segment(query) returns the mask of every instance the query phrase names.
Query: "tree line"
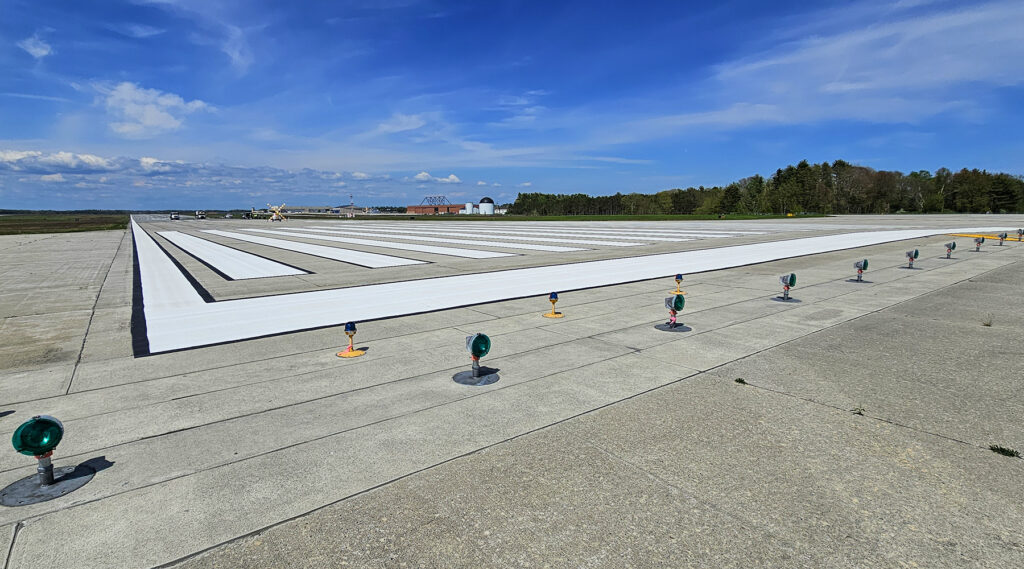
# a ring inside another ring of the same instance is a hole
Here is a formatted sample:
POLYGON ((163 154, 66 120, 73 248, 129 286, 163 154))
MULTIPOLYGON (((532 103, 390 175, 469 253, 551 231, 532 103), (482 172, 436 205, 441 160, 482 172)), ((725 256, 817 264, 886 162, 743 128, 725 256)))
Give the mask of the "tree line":
POLYGON ((651 194, 630 193, 610 195, 520 193, 507 213, 518 215, 637 215, 660 214, 773 214, 802 213, 835 214, 933 213, 944 212, 973 213, 1024 213, 1024 177, 965 168, 955 173, 943 167, 933 173, 923 170, 906 174, 896 171, 877 170, 837 160, 832 163, 811 164, 805 161, 779 169, 769 179, 756 175, 734 182, 724 187, 671 189, 651 194))

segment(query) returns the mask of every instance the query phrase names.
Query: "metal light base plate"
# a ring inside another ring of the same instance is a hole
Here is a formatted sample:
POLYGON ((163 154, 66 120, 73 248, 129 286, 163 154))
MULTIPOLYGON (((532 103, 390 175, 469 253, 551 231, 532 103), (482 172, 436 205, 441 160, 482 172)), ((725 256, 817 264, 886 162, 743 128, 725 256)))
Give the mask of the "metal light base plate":
POLYGON ((70 493, 82 487, 92 479, 97 471, 91 467, 83 464, 76 466, 54 467, 54 483, 46 486, 40 485, 37 473, 15 482, 0 491, 0 505, 13 507, 30 505, 55 499, 70 493))
POLYGON ((548 318, 560 318, 564 317, 564 314, 560 312, 550 313, 552 312, 546 312, 548 313, 543 313, 542 316, 548 318))
POLYGON ((669 324, 664 323, 654 326, 654 328, 661 331, 672 332, 687 332, 693 329, 681 323, 677 323, 676 328, 671 328, 669 324))
POLYGON ((483 386, 492 384, 498 381, 499 377, 496 369, 481 367, 479 377, 473 377, 472 370, 459 372, 453 375, 453 380, 457 383, 464 385, 479 386, 483 386))
POLYGON ((781 296, 777 296, 772 299, 779 302, 792 303, 799 303, 802 301, 793 297, 789 297, 788 299, 784 298, 781 296))
POLYGON ((866 280, 862 280, 858 281, 857 279, 853 278, 851 279, 847 279, 846 282, 854 283, 873 284, 873 281, 866 280))

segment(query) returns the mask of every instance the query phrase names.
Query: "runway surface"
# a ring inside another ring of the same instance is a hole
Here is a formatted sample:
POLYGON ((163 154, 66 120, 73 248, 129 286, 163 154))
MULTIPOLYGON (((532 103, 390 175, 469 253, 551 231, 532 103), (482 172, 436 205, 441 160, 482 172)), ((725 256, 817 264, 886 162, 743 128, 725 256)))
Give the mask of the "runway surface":
MULTIPOLYGON (((340 324, 349 321, 366 321, 536 295, 611 285, 672 275, 695 273, 945 233, 969 233, 995 230, 991 228, 958 228, 860 232, 709 249, 434 278, 206 303, 172 261, 152 242, 152 238, 133 221, 132 229, 138 251, 148 353, 164 352, 340 324)), ((242 234, 212 231, 216 234, 234 236, 242 234)))

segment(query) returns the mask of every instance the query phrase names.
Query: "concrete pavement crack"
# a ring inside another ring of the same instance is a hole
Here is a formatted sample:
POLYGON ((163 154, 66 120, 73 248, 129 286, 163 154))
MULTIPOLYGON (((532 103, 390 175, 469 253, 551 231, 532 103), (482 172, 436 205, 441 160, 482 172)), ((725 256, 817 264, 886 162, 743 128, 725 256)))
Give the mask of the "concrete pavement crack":
POLYGON ((75 362, 71 376, 64 394, 67 395, 70 391, 78 371, 78 367, 81 362, 84 350, 99 301, 111 270, 123 245, 128 237, 128 231, 126 230, 113 255, 102 280, 91 310, 90 315, 82 341, 78 355, 75 362))

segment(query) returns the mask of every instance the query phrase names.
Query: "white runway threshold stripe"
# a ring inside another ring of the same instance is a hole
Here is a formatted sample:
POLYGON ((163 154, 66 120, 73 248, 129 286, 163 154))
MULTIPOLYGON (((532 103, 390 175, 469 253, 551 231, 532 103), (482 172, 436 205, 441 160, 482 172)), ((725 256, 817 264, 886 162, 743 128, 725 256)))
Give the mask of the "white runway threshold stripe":
POLYGON ((477 240, 433 237, 416 235, 414 230, 399 234, 384 234, 368 229, 319 229, 300 227, 282 228, 288 231, 322 233, 345 235, 352 235, 438 243, 446 243, 460 245, 471 245, 506 248, 551 252, 564 252, 583 251, 588 249, 573 247, 503 242, 481 241, 477 240))
POLYGON ((352 238, 324 235, 317 235, 303 234, 291 231, 252 229, 244 229, 245 231, 279 235, 297 238, 302 238, 384 248, 396 249, 467 258, 481 259, 514 256, 514 254, 499 252, 449 247, 412 244, 388 241, 352 238))
MULTIPOLYGON (((498 235, 466 230, 420 229, 416 231, 432 235, 443 235, 457 237, 468 237, 473 238, 518 241, 564 243, 597 246, 629 247, 640 246, 644 244, 639 242, 605 241, 540 237, 532 237, 519 234, 511 235, 498 235)), ((402 233, 408 233, 408 231, 381 228, 373 230, 387 234, 402 233)), ((333 226, 315 226, 318 228, 333 229, 333 226)))
POLYGON ((427 279, 206 303, 162 250, 132 222, 141 280, 149 354, 342 324, 348 321, 360 322, 518 298, 666 277, 678 273, 689 274, 949 233, 972 233, 1002 231, 1002 227, 880 231, 813 237, 709 249, 427 279))
POLYGON ((339 248, 250 235, 239 233, 217 230, 202 230, 206 233, 270 247, 297 252, 344 262, 371 268, 380 268, 419 264, 425 263, 417 260, 339 248))
MULTIPOLYGON (((570 229, 563 227, 559 228, 537 227, 521 227, 514 223, 506 222, 477 223, 465 222, 460 222, 447 226, 457 225, 460 229, 488 232, 508 233, 513 232, 522 232, 526 234, 582 236, 589 237, 607 236, 611 238, 652 239, 656 237, 663 238, 658 240, 676 240, 671 237, 726 237, 767 234, 767 231, 725 231, 681 230, 649 230, 630 227, 612 228, 574 227, 570 229)), ((363 227, 396 227, 395 223, 385 225, 381 224, 368 224, 363 227)), ((432 225, 423 224, 411 227, 431 229, 437 227, 436 223, 432 225)), ((410 227, 406 223, 402 223, 401 227, 410 227)))
POLYGON ((162 231, 157 234, 166 239, 182 250, 198 259, 229 278, 235 280, 308 274, 308 272, 268 259, 177 231, 162 231))
MULTIPOLYGON (((506 234, 511 235, 536 237, 538 236, 567 237, 589 239, 612 239, 624 241, 654 241, 677 242, 691 240, 686 238, 666 237, 662 235, 657 236, 637 235, 628 232, 602 233, 581 232, 575 231, 522 229, 514 228, 462 228, 458 230, 465 230, 495 238, 507 238, 506 234)), ((726 236, 728 235, 712 235, 716 237, 726 236)))

